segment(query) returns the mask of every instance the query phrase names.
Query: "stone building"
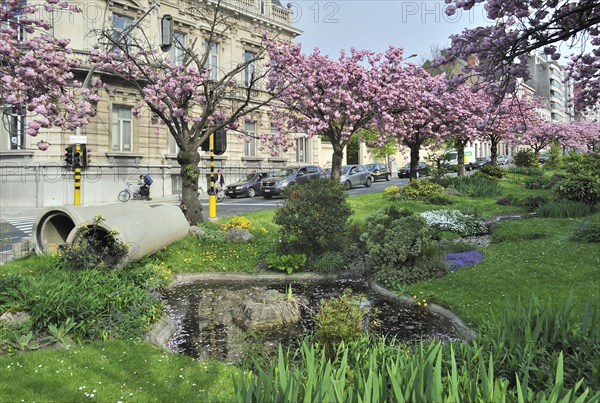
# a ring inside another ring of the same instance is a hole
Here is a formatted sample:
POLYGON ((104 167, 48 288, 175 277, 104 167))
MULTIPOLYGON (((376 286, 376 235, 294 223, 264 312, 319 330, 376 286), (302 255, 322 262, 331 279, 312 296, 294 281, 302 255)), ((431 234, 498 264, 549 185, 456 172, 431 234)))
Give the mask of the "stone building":
MULTIPOLYGON (((163 129, 160 135, 155 134, 148 110, 143 110, 140 118, 133 118, 133 106, 142 99, 136 90, 122 85, 117 78, 102 77, 112 91, 101 93, 101 100, 96 104, 97 114, 88 125, 75 132, 52 129, 42 130, 37 138, 32 138, 25 133, 26 116, 10 116, 0 127, 0 205, 41 206, 70 205, 74 203, 74 178, 72 169, 65 164, 65 148, 70 144, 85 143, 90 156, 90 165, 82 171, 81 203, 85 205, 117 201, 117 194, 129 183, 136 183, 140 174, 150 174, 154 180, 152 191, 154 197, 176 195, 180 190, 180 168, 176 159, 177 147, 171 136, 163 129), (41 138, 52 144, 47 151, 37 150, 36 143, 41 138)), ((293 18, 292 11, 277 0, 222 0, 220 6, 223 13, 228 13, 237 23, 211 43, 207 43, 208 27, 199 16, 199 9, 215 7, 217 1, 187 0, 167 0, 159 1, 137 0, 73 0, 68 3, 77 5, 82 9, 81 13, 59 12, 41 17, 53 23, 53 34, 59 38, 69 38, 75 55, 84 62, 77 74, 79 80, 83 81, 91 67, 87 57, 93 47, 104 46, 98 32, 108 30, 117 33, 137 24, 131 35, 147 37, 155 46, 159 46, 161 17, 168 14, 173 17, 174 35, 180 43, 189 44, 196 40, 196 49, 201 43, 210 54, 208 62, 211 73, 217 77, 221 70, 252 57, 260 48, 260 30, 276 32, 280 38, 292 39, 302 33, 292 25, 293 18)), ((262 150, 258 140, 245 141, 233 133, 228 133, 228 149, 224 155, 216 157, 216 167, 222 169, 228 183, 233 181, 250 169, 270 169, 294 163, 318 163, 331 158, 331 150, 319 138, 309 139, 299 136, 296 149, 275 157, 262 150)), ((255 112, 246 122, 244 129, 251 133, 270 127, 269 110, 255 112)), ((175 62, 181 58, 182 50, 174 45, 167 56, 175 62)), ((202 174, 209 172, 208 152, 202 152, 202 174)), ((242 84, 254 66, 250 66, 238 78, 242 84)), ((199 184, 206 188, 206 184, 202 179, 199 184)))

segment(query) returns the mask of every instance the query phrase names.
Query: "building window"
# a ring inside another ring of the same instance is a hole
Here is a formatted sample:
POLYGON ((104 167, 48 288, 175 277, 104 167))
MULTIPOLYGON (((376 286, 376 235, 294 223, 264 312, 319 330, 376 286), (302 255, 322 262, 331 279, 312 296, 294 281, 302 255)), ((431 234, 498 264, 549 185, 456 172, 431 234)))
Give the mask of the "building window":
POLYGON ((132 108, 127 106, 113 106, 112 111, 112 129, 111 133, 112 141, 112 151, 119 151, 132 152, 132 108))
POLYGON ((173 136, 169 133, 167 133, 168 139, 168 143, 167 154, 175 155, 178 154, 179 150, 179 148, 173 136))
MULTIPOLYGON (((115 44, 125 48, 132 43, 132 38, 129 33, 123 37, 123 32, 132 25, 133 21, 130 17, 118 14, 113 14, 112 19, 112 38, 115 44)), ((120 49, 115 47, 115 52, 120 53, 120 49)))
MULTIPOLYGON (((19 150, 25 148, 26 130, 26 117, 12 113, 4 113, 2 116, 2 127, 1 132, 9 138, 5 148, 8 150, 19 150)), ((3 144, 6 141, 2 141, 3 144)))
POLYGON ((250 87, 254 78, 255 68, 255 64, 254 59, 256 58, 256 54, 252 52, 245 51, 244 56, 244 60, 247 64, 244 71, 244 82, 246 87, 250 87))
POLYGON ((173 34, 173 45, 170 51, 170 59, 173 64, 179 66, 183 64, 185 57, 186 34, 176 31, 173 34))
POLYGON ((22 15, 19 11, 12 16, 11 20, 0 21, 0 28, 7 29, 11 28, 11 34, 14 33, 14 39, 21 41, 25 39, 25 31, 24 26, 19 23, 22 15), (13 29, 10 26, 10 24, 15 24, 13 29))
POLYGON ((304 162, 302 163, 308 162, 308 149, 309 151, 308 143, 308 139, 306 138, 301 138, 297 139, 296 161, 299 162, 304 162))
MULTIPOLYGON (((251 157, 256 157, 256 138, 252 137, 252 138, 245 140, 244 149, 244 156, 251 157)), ((246 122, 245 125, 245 131, 247 135, 255 136, 256 130, 256 123, 246 122)))
POLYGON ((265 0, 258 0, 259 2, 259 9, 261 14, 265 14, 265 0))
POLYGON ((218 80, 218 44, 211 42, 205 41, 205 48, 208 53, 208 56, 205 67, 207 68, 210 79, 214 80, 218 80))

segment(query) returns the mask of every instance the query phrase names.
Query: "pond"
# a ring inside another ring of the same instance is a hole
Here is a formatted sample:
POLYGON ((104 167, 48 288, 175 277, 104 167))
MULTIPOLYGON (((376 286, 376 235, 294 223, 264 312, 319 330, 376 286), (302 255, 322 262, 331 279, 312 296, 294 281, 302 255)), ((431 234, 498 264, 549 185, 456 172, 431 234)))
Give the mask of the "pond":
POLYGON ((310 311, 317 309, 320 300, 339 296, 345 288, 350 288, 354 295, 364 294, 366 298, 365 305, 379 309, 379 313, 376 317, 378 325, 374 329, 377 334, 405 341, 416 341, 420 339, 459 339, 460 335, 449 320, 442 316, 396 299, 385 297, 373 291, 365 281, 352 279, 342 279, 325 281, 291 282, 293 295, 305 297, 308 302, 300 322, 274 330, 254 331, 247 331, 239 327, 233 319, 232 311, 250 296, 263 292, 268 289, 274 289, 285 294, 289 283, 229 283, 199 282, 177 286, 165 293, 165 312, 175 321, 176 331, 169 341, 168 346, 172 351, 182 353, 198 359, 217 359, 229 362, 234 362, 241 359, 249 338, 260 341, 268 352, 276 351, 278 344, 294 347, 303 337, 312 331, 313 327, 310 311))

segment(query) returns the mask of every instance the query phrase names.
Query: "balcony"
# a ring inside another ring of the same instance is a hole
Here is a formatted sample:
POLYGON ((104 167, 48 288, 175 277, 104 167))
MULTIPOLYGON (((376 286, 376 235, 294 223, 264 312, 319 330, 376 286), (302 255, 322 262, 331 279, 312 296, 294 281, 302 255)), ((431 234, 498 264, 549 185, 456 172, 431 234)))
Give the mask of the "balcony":
POLYGON ((272 20, 275 22, 291 25, 292 21, 292 12, 289 8, 284 8, 278 5, 274 4, 267 0, 225 0, 224 4, 244 14, 257 17, 261 17, 272 20))

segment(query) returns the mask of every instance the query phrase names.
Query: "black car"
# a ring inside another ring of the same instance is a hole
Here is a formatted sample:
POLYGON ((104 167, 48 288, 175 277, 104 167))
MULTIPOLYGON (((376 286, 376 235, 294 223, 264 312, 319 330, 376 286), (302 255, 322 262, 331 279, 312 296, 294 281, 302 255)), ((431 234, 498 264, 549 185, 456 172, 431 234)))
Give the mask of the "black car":
MULTIPOLYGON (((418 167, 417 165, 418 172, 418 176, 427 176, 429 173, 430 168, 429 167, 426 163, 422 162, 418 162, 418 167)), ((401 178, 409 178, 410 176, 410 163, 408 163, 402 167, 398 172, 398 177, 401 178)))
POLYGON ((373 181, 382 180, 390 181, 392 176, 386 164, 380 163, 374 163, 370 164, 363 165, 370 173, 372 177, 373 181))
POLYGON ((227 185, 225 189, 225 193, 228 197, 233 198, 240 196, 246 196, 251 198, 257 195, 260 195, 262 186, 261 183, 263 179, 273 176, 276 172, 253 172, 242 177, 235 183, 227 185))
POLYGON ((326 174, 322 168, 316 165, 303 165, 303 166, 283 168, 276 172, 273 177, 262 180, 262 194, 263 198, 268 199, 275 195, 280 195, 284 189, 293 184, 302 184, 312 179, 325 178, 326 174))
POLYGON ((478 157, 475 162, 474 167, 476 168, 480 168, 486 165, 492 164, 491 163, 491 158, 489 157, 478 157))

